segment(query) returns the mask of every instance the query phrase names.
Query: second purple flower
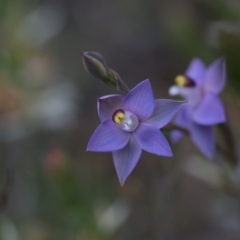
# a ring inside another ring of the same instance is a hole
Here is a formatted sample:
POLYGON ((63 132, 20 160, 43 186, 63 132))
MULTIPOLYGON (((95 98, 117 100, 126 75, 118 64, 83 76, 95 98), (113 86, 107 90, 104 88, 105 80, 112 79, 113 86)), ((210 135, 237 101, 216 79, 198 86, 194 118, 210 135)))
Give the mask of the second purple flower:
MULTIPOLYGON (((221 100, 218 95, 224 89, 226 78, 226 72, 225 61, 222 57, 216 60, 208 67, 205 67, 204 63, 199 59, 195 58, 191 62, 184 75, 177 76, 175 80, 176 84, 169 89, 170 95, 179 95, 189 102, 180 110, 175 119, 175 124, 189 131, 190 137, 197 147, 202 151, 204 155, 211 159, 214 157, 215 142, 213 126, 220 123, 224 123, 226 120, 224 107, 221 100)), ((174 129, 172 132, 172 140, 176 142, 182 137, 183 133, 174 129)))

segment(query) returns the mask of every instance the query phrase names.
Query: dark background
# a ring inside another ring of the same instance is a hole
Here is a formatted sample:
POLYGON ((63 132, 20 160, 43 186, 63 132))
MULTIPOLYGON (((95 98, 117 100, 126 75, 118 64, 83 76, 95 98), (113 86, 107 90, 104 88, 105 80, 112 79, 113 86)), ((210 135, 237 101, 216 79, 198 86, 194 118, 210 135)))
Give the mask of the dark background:
POLYGON ((213 162, 207 161, 186 136, 179 144, 172 146, 174 158, 162 158, 145 152, 122 188, 118 181, 110 153, 90 153, 85 151, 89 139, 99 122, 96 106, 97 98, 104 95, 115 93, 115 91, 87 74, 82 65, 81 52, 88 51, 97 51, 103 54, 109 66, 119 73, 124 80, 131 88, 144 79, 150 78, 156 98, 169 98, 168 89, 173 83, 175 76, 184 72, 192 57, 200 57, 208 64, 218 57, 225 56, 228 70, 227 85, 222 95, 238 150, 240 135, 239 129, 240 109, 240 0, 161 0, 157 1, 141 0, 48 0, 44 1, 30 0, 0 0, 0 185, 6 200, 0 198, 0 240, 102 240, 156 240, 225 240, 240 239, 240 173, 238 168, 232 170, 221 153, 217 153, 213 162))

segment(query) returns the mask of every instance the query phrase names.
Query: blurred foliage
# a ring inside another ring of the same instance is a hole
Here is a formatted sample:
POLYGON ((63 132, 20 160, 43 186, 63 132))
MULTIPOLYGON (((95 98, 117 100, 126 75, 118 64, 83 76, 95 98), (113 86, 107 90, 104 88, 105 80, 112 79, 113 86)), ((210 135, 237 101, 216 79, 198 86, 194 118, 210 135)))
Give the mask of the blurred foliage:
POLYGON ((240 63, 240 2, 233 0, 207 0, 181 1, 173 0, 149 1, 145 0, 103 1, 92 0, 86 1, 62 0, 0 0, 0 186, 4 189, 6 177, 6 169, 11 169, 13 176, 7 207, 2 210, 0 220, 0 240, 63 240, 67 239, 92 240, 162 239, 175 240, 240 239, 240 222, 239 169, 233 175, 223 163, 223 157, 218 153, 214 164, 205 160, 187 138, 177 146, 172 146, 176 156, 172 159, 161 158, 148 154, 143 154, 140 161, 123 188, 120 187, 112 162, 111 154, 85 153, 88 140, 98 123, 96 99, 101 96, 113 93, 111 89, 88 75, 83 68, 81 60, 81 52, 90 51, 99 51, 105 56, 110 67, 118 72, 130 87, 146 78, 150 78, 156 98, 168 98, 167 92, 175 76, 184 71, 192 57, 200 57, 208 63, 217 57, 222 55, 226 57, 229 79, 227 88, 223 95, 238 148, 240 136, 239 125, 240 63))

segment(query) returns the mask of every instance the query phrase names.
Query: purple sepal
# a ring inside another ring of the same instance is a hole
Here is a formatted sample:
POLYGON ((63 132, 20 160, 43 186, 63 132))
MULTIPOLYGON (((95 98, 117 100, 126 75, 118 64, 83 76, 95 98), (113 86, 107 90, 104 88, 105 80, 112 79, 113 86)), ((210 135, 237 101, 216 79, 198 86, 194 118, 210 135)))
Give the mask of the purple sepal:
POLYGON ((129 92, 126 96, 124 102, 124 109, 133 113, 137 116, 140 121, 144 121, 146 119, 150 117, 154 110, 155 106, 154 97, 151 85, 149 80, 146 80, 140 83, 131 90, 129 92))
POLYGON ((140 125, 133 134, 134 137, 136 141, 141 148, 146 151, 157 155, 170 157, 172 156, 172 152, 170 147, 164 135, 157 128, 146 123, 141 123, 140 125))
POLYGON ((140 157, 142 150, 136 142, 132 136, 130 139, 130 140, 126 146, 122 149, 113 152, 113 157, 115 168, 121 185, 122 187, 125 181, 132 171, 136 165, 140 157))
POLYGON ((226 67, 225 60, 224 58, 220 58, 216 60, 207 68, 204 78, 204 90, 207 92, 211 92, 217 94, 218 94, 221 92, 225 85, 226 79, 226 67))
POLYGON ((180 109, 178 113, 174 119, 174 123, 179 126, 185 128, 187 127, 190 121, 189 116, 189 108, 187 104, 185 105, 180 109))
POLYGON ((202 80, 204 72, 205 72, 206 68, 204 64, 200 59, 196 58, 194 58, 190 63, 188 67, 188 68, 185 73, 187 77, 188 77, 196 83, 198 83, 202 80))
POLYGON ((224 122, 226 121, 224 108, 221 100, 217 95, 210 93, 206 95, 205 95, 203 99, 198 107, 194 112, 193 117, 193 121, 199 124, 204 125, 213 125, 224 122))
POLYGON ((156 100, 155 101, 155 108, 151 117, 146 120, 145 122, 150 124, 158 128, 161 128, 168 124, 180 109, 186 102, 181 101, 177 101, 165 99, 158 99, 156 100))
POLYGON ((211 126, 203 126, 192 122, 189 129, 191 137, 192 140, 201 151, 210 159, 212 159, 214 155, 215 144, 215 140, 214 136, 213 127, 211 126))
POLYGON ((102 123, 101 123, 95 131, 90 139, 87 147, 87 151, 100 152, 110 152, 118 150, 123 148, 128 143, 130 136, 127 132, 122 131, 112 120, 108 120, 102 123))

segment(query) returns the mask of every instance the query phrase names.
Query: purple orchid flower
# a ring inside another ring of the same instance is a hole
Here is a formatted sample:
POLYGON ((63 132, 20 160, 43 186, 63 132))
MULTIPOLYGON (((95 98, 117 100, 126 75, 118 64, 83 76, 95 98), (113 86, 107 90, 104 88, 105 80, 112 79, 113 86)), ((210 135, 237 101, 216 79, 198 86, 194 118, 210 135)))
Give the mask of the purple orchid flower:
MULTIPOLYGON (((215 141, 213 129, 213 125, 225 122, 226 120, 224 108, 222 103, 218 95, 221 92, 225 85, 226 77, 226 70, 224 58, 216 59, 207 69, 203 62, 199 59, 195 58, 191 62, 184 75, 177 76, 175 80, 177 84, 169 88, 169 95, 180 95, 188 101, 179 112, 174 120, 175 124, 188 130, 192 140, 195 144, 208 158, 212 159, 214 154, 215 146, 215 141)), ((171 137, 174 142, 176 142, 184 135, 179 131, 175 130, 171 132, 171 137)))
POLYGON ((151 85, 149 80, 145 80, 130 90, 126 96, 122 95, 110 95, 102 97, 98 100, 98 112, 101 123, 92 135, 87 147, 87 151, 102 152, 113 152, 113 157, 114 163, 121 185, 123 185, 125 181, 136 165, 141 155, 142 149, 146 151, 157 155, 170 157, 172 154, 170 147, 166 139, 159 129, 165 126, 176 114, 185 102, 163 99, 154 100, 154 97, 151 85))

